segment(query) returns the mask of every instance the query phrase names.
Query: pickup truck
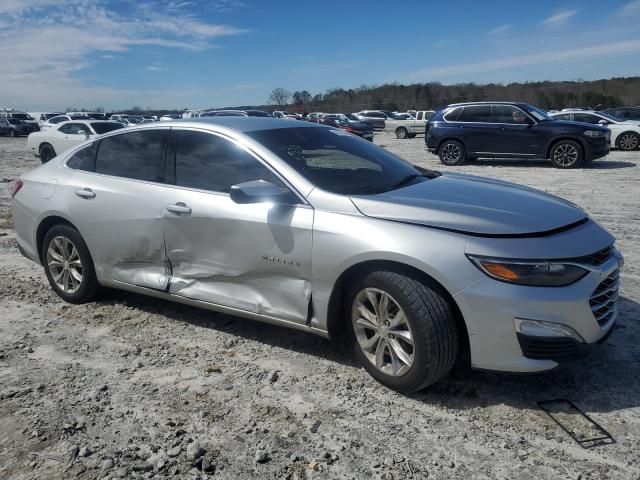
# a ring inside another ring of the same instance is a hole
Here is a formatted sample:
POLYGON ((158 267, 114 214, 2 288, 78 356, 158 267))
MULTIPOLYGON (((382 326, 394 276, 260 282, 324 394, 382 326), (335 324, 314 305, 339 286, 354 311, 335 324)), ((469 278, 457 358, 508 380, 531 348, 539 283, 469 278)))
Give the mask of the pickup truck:
POLYGON ((390 132, 394 132, 399 139, 413 138, 418 134, 424 134, 425 132, 427 122, 435 112, 431 110, 425 111, 416 111, 414 118, 402 119, 396 119, 388 118, 386 121, 384 130, 390 132))

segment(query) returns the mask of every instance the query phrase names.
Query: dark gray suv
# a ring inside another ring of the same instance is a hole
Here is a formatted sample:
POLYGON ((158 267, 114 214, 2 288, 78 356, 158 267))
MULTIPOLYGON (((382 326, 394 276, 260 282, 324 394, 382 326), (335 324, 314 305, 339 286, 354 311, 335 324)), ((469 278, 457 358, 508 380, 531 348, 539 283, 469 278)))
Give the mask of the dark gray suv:
POLYGON ((441 162, 447 165, 459 165, 479 157, 492 158, 528 158, 549 159, 556 168, 577 168, 587 162, 608 155, 610 147, 610 130, 601 126, 576 122, 555 120, 549 117, 546 112, 528 104, 505 102, 477 102, 475 103, 453 104, 437 112, 429 121, 425 138, 427 149, 431 152, 439 155, 441 162))

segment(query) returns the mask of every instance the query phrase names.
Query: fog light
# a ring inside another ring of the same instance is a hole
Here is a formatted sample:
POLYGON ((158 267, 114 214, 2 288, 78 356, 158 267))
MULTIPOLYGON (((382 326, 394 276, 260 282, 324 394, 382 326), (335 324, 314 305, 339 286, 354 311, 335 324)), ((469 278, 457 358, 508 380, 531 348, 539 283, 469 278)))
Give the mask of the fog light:
POLYGON ((522 319, 516 318, 514 320, 516 332, 517 332, 523 335, 539 337, 566 337, 573 338, 582 343, 585 343, 582 338, 575 330, 568 326, 563 324, 538 320, 522 319))

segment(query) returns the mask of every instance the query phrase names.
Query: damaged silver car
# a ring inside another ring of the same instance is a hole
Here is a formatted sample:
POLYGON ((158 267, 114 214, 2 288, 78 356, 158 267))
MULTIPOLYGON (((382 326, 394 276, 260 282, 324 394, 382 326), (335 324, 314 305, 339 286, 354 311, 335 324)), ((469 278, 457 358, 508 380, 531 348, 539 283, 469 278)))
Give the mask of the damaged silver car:
POLYGON ((544 371, 585 355, 614 329, 622 257, 614 246, 614 238, 575 205, 539 191, 501 181, 421 170, 387 151, 339 129, 311 123, 265 118, 216 117, 174 121, 111 132, 66 152, 17 180, 12 193, 18 244, 24 255, 41 264, 55 293, 70 303, 91 301, 101 286, 118 288, 332 337, 347 336, 353 343, 357 356, 369 373, 385 385, 403 392, 415 391, 442 379, 458 361, 482 369, 522 372, 544 371))

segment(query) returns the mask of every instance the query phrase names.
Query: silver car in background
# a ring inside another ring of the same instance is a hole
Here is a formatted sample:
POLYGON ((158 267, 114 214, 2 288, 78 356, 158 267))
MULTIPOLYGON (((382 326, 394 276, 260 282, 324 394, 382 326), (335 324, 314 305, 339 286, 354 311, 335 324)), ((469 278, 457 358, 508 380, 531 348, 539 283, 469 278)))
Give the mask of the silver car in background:
POLYGON ((519 372, 542 371, 583 356, 613 330, 622 258, 613 245, 615 239, 576 205, 539 191, 495 180, 422 170, 371 143, 337 129, 308 122, 267 118, 220 117, 170 121, 115 131, 78 146, 21 177, 14 185, 12 209, 21 253, 41 264, 54 291, 66 301, 77 303, 93 300, 100 286, 113 287, 306 331, 329 337, 348 336, 359 359, 371 375, 388 387, 404 392, 419 390, 443 378, 457 362, 477 368, 519 372))

